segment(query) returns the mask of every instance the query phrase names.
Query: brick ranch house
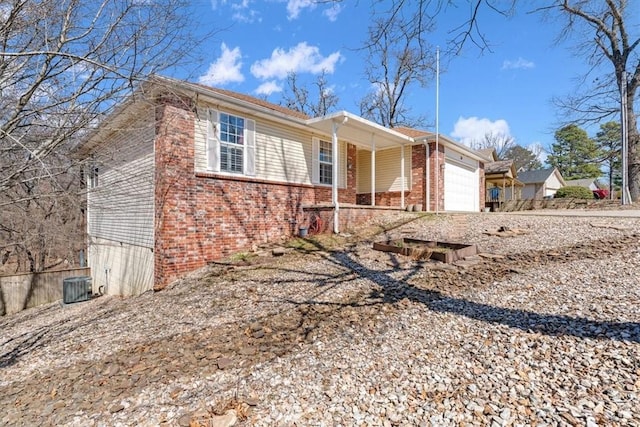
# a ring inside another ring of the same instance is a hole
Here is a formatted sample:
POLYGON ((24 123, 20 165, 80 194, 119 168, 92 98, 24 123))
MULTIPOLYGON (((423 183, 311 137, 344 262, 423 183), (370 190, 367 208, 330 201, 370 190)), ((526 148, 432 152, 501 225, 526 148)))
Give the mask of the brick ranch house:
POLYGON ((366 220, 380 212, 381 206, 402 209, 409 203, 427 211, 479 211, 484 205, 484 181, 483 158, 476 152, 443 136, 408 128, 389 129, 345 111, 314 118, 256 98, 229 91, 162 77, 153 77, 111 115, 81 144, 78 153, 89 165, 87 176, 88 193, 87 202, 88 261, 92 271, 94 289, 110 294, 133 295, 152 289, 159 290, 175 279, 208 263, 254 246, 294 235, 312 212, 321 214, 326 231, 338 232, 354 223, 366 220))

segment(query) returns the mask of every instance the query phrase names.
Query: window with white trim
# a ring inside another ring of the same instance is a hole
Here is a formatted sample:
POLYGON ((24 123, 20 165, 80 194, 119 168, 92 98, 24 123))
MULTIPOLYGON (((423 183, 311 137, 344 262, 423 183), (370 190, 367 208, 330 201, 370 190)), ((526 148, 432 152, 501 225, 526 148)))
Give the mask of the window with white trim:
POLYGON ((255 121, 227 113, 209 110, 209 123, 207 139, 208 168, 213 171, 249 175, 255 175, 255 121))
POLYGON ((90 189, 97 188, 99 185, 99 170, 97 165, 92 163, 89 167, 88 182, 88 188, 90 189))
POLYGON ((245 126, 243 118, 224 113, 220 113, 219 121, 220 131, 220 167, 221 171, 236 173, 243 173, 244 167, 244 128, 245 126))
POLYGON ((326 141, 320 140, 319 143, 319 154, 318 158, 319 162, 319 183, 324 184, 331 185, 332 183, 333 155, 332 144, 326 141))

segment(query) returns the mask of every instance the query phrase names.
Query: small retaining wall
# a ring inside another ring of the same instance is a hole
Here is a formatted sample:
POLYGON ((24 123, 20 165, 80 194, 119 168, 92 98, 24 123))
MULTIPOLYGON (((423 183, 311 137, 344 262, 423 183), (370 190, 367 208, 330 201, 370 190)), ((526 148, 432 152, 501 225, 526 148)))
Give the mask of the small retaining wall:
POLYGON ((502 212, 507 212, 531 210, 546 209, 592 209, 597 210, 616 209, 620 209, 621 205, 619 200, 578 199, 561 198, 557 199, 533 200, 535 199, 508 201, 504 202, 500 208, 495 210, 502 212))
POLYGON ((87 276, 91 276, 90 268, 86 267, 55 271, 35 273, 26 273, 7 276, 0 276, 0 315, 13 314, 28 308, 37 306, 63 299, 63 280, 70 277, 87 276))
MULTIPOLYGON (((359 225, 363 224, 381 216, 398 216, 406 214, 404 209, 389 207, 379 206, 341 205, 339 208, 339 231, 342 232, 348 231, 359 225)), ((322 228, 319 232, 332 232, 333 228, 334 211, 332 206, 328 205, 317 205, 313 206, 303 206, 304 224, 309 225, 313 216, 319 216, 322 220, 322 228)))

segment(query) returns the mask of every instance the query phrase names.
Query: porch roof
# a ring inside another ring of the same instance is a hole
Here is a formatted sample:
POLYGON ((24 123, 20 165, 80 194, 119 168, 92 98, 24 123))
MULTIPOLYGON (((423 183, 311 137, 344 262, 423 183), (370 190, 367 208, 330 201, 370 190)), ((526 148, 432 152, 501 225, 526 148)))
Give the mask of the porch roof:
POLYGON ((397 131, 390 129, 346 111, 340 111, 338 112, 307 120, 306 124, 313 129, 329 136, 333 135, 334 127, 336 125, 339 139, 347 141, 352 144, 371 149, 374 145, 376 150, 401 146, 414 143, 414 139, 397 131))

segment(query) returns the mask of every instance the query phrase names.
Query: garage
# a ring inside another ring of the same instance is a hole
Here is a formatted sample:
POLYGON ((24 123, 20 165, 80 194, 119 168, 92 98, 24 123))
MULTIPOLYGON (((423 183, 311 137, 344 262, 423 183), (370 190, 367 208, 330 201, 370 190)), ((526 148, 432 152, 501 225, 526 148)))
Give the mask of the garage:
POLYGON ((452 150, 445 150, 444 187, 444 207, 445 211, 479 211, 479 191, 480 187, 477 161, 452 150))

